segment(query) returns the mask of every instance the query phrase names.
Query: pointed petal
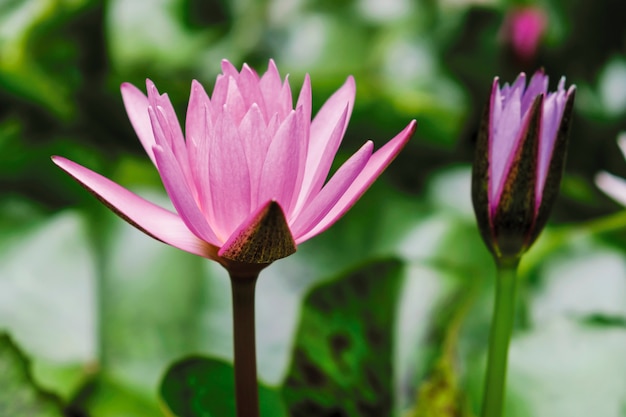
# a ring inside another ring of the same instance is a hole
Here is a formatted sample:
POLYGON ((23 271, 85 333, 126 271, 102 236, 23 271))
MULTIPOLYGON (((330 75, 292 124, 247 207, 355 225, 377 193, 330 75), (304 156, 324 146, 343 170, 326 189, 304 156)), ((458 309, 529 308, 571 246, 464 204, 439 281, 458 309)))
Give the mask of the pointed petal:
POLYGON ((278 98, 278 113, 281 118, 285 118, 293 109, 293 101, 290 84, 289 83, 289 75, 287 75, 280 91, 278 98))
POLYGON ((280 205, 274 201, 270 201, 262 206, 252 214, 238 227, 219 251, 219 256, 232 261, 250 264, 267 264, 295 253, 296 245, 293 238, 280 205))
POLYGON ((189 230, 179 216, 144 199, 106 178, 84 167, 64 158, 55 156, 53 162, 75 179, 123 219, 151 237, 190 253, 212 259, 217 259, 217 248, 203 241, 189 230))
POLYGON ((224 58, 221 62, 222 73, 228 77, 233 77, 237 78, 239 75, 239 73, 235 66, 229 61, 225 59, 224 58))
POLYGON ((289 208, 293 197, 298 175, 299 165, 303 163, 304 155, 301 149, 306 144, 303 138, 303 130, 299 123, 298 111, 292 111, 280 127, 269 146, 263 166, 259 185, 258 202, 273 200, 278 202, 283 207, 289 208))
POLYGON ((165 147, 155 146, 154 152, 161 177, 166 190, 176 210, 189 229, 200 238, 216 246, 221 243, 201 212, 192 193, 188 187, 182 171, 171 151, 165 147))
POLYGON ((148 98, 140 90, 130 83, 123 83, 121 86, 121 92, 126 111, 133 127, 138 137, 146 152, 154 164, 156 164, 152 148, 155 144, 155 139, 153 135, 152 128, 148 112, 148 98))
POLYGON ((271 139, 268 133, 268 129, 265 125, 264 118, 258 105, 253 104, 239 126, 239 132, 243 142, 246 155, 246 159, 250 177, 251 197, 252 206, 257 206, 259 202, 258 196, 261 178, 264 162, 266 158, 271 139))
POLYGON ((626 181, 622 178, 603 171, 597 174, 595 178, 595 182, 598 187, 606 194, 621 205, 626 207, 626 181))
POLYGON ((296 239, 311 230, 333 207, 360 173, 361 173, 372 155, 373 147, 373 143, 368 141, 340 167, 330 180, 302 211, 292 223, 292 233, 296 239))
POLYGON ((303 108, 303 117, 307 120, 311 120, 312 106, 312 95, 310 78, 309 74, 305 74, 305 76, 301 90, 297 101, 296 108, 301 107, 303 108))
POLYGON ((239 125, 247 110, 246 106, 245 106, 243 97, 237 84, 237 82, 234 78, 230 77, 228 87, 226 101, 225 105, 225 109, 231 116, 235 125, 239 125))
POLYGON ((571 126, 575 95, 575 88, 573 85, 568 91, 565 105, 557 132, 554 133, 556 137, 553 141, 549 164, 542 185, 537 184, 537 190, 541 190, 541 194, 535 200, 535 204, 536 216, 531 234, 528 241, 528 245, 532 244, 542 230, 547 222, 551 209, 558 195, 560 187, 562 175, 564 169, 570 130, 571 126))
POLYGON ((206 125, 205 117, 207 108, 210 108, 211 104, 208 96, 202 85, 198 81, 193 80, 187 109, 186 118, 185 135, 187 142, 199 143, 199 141, 204 139, 207 133, 205 129, 206 125))
MULTIPOLYGON (((258 75, 245 63, 237 81, 239 89, 243 97, 246 109, 250 108, 253 104, 257 104, 264 112, 266 107, 260 88, 259 83, 260 81, 258 75)), ((267 119, 268 115, 264 113, 265 118, 267 119)))
POLYGON ((212 108, 211 109, 211 119, 213 123, 215 123, 225 104, 228 90, 229 82, 230 77, 222 74, 219 74, 216 79, 216 80, 211 97, 212 108))
POLYGON ((521 98, 522 90, 518 88, 512 90, 510 96, 505 97, 501 112, 499 116, 495 115, 490 119, 492 124, 489 153, 491 163, 490 170, 490 201, 493 206, 499 197, 505 180, 505 173, 512 160, 514 154, 519 145, 521 125, 523 116, 528 120, 528 113, 525 115, 521 115, 521 98))
MULTIPOLYGON (((280 109, 282 108, 280 98, 278 92, 282 90, 282 82, 277 68, 273 60, 270 59, 267 72, 261 77, 259 84, 267 111, 267 117, 271 118, 276 113, 281 113, 280 109)), ((285 116, 281 115, 281 119, 285 116)))
POLYGON ((560 126, 566 104, 568 98, 565 91, 561 90, 550 94, 544 99, 542 120, 541 135, 539 146, 538 163, 538 174, 536 198, 538 207, 543 194, 543 189, 548 173, 560 126))
MULTIPOLYGON (((153 128, 153 133, 158 146, 168 150, 176 160, 176 164, 182 172, 185 187, 190 193, 194 199, 198 200, 198 187, 196 187, 189 163, 189 158, 187 152, 187 148, 182 137, 179 126, 178 129, 179 133, 174 133, 176 128, 172 129, 170 118, 175 115, 168 115, 166 109, 159 105, 154 108, 150 105, 149 108, 149 113, 153 128)), ((178 121, 174 122, 178 125, 178 121)))
POLYGON ((533 76, 529 82, 529 84, 522 98, 522 105, 521 110, 522 114, 525 114, 532 104, 536 96, 540 94, 547 94, 548 88, 548 82, 549 80, 547 75, 545 75, 543 71, 539 70, 533 76))
POLYGON ((351 75, 346 81, 325 103, 316 115, 311 124, 311 149, 321 148, 324 149, 329 138, 337 123, 342 117, 345 108, 347 108, 343 129, 341 136, 345 133, 355 100, 356 88, 354 79, 351 75))
POLYGON ((299 244, 324 231, 338 220, 363 194, 382 172, 392 161, 406 144, 415 130, 417 121, 413 120, 408 126, 376 152, 372 156, 365 167, 334 206, 322 220, 311 230, 297 239, 295 243, 299 244))
POLYGON ((304 175, 297 202, 293 213, 296 214, 305 207, 313 196, 315 196, 323 186, 326 180, 335 156, 343 138, 344 133, 349 110, 347 105, 343 110, 333 129, 325 139, 323 145, 319 139, 314 139, 312 133, 309 139, 309 144, 304 167, 304 175), (318 140, 317 146, 311 143, 314 140, 318 140))
POLYGON ((226 240, 249 214, 251 210, 250 192, 250 179, 243 142, 235 125, 227 110, 223 110, 215 128, 215 135, 209 155, 209 173, 208 178, 211 195, 212 209, 209 213, 209 222, 222 242, 226 240))

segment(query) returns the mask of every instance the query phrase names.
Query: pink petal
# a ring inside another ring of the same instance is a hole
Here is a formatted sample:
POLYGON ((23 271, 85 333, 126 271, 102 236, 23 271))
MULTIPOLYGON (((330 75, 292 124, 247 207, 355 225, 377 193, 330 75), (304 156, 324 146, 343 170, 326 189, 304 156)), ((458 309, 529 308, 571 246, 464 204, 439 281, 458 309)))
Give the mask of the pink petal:
POLYGON ((340 167, 330 180, 302 211, 293 222, 291 227, 292 233, 296 239, 311 230, 333 207, 364 168, 372 155, 373 147, 373 143, 368 141, 340 167))
POLYGON ((205 129, 206 125, 205 117, 207 108, 210 108, 211 104, 208 96, 202 85, 197 81, 193 79, 192 83, 189 101, 186 116, 185 136, 187 142, 192 142, 197 143, 205 138, 207 133, 205 129))
POLYGON ((212 150, 212 145, 215 135, 215 129, 212 123, 208 108, 204 107, 204 136, 197 145, 192 145, 192 149, 188 147, 190 149, 189 156, 190 165, 193 179, 197 192, 198 204, 207 219, 212 219, 211 214, 213 210, 211 195, 209 176, 209 161, 212 150))
POLYGON ((547 75, 545 75, 543 71, 539 70, 533 76, 530 81, 528 86, 525 91, 522 100, 521 114, 525 114, 527 110, 528 111, 536 97, 541 94, 546 94, 548 89, 548 82, 549 80, 547 75))
POLYGON ((146 152, 154 164, 156 164, 152 148, 155 144, 155 139, 152 132, 152 128, 148 112, 148 99, 140 90, 130 83, 123 83, 121 86, 121 92, 126 111, 133 127, 138 137, 146 152))
POLYGON ((208 214, 210 223, 213 227, 221 242, 224 242, 250 213, 250 179, 243 141, 227 109, 223 109, 215 128, 215 134, 209 156, 209 173, 208 178, 211 195, 212 209, 208 214))
POLYGON ((229 61, 225 59, 224 58, 221 62, 222 73, 226 76, 229 77, 239 78, 239 72, 233 64, 229 61))
POLYGON ((258 195, 263 167, 267 155, 267 151, 271 142, 271 138, 265 125, 264 118, 258 105, 253 104, 242 121, 239 127, 239 134, 243 141, 250 178, 251 194, 252 205, 256 206, 259 201, 258 195))
POLYGON ((197 236, 206 241, 218 247, 221 243, 201 212, 192 193, 187 184, 182 171, 171 151, 166 147, 155 146, 154 150, 160 175, 166 190, 176 210, 189 229, 197 236))
POLYGON ((245 105, 244 100, 236 81, 234 78, 230 77, 229 80, 225 108, 232 118, 235 125, 239 125, 239 124, 245 115, 247 108, 245 105))
POLYGON ((171 152, 182 172, 186 187, 193 193, 194 198, 198 198, 198 191, 195 185, 191 171, 186 146, 178 125, 178 120, 173 121, 178 126, 172 129, 171 122, 171 117, 175 117, 175 115, 167 115, 167 110, 158 104, 156 108, 149 107, 149 113, 153 128, 153 132, 157 145, 167 149, 171 152))
POLYGON ((284 82, 279 94, 278 99, 278 113, 280 117, 284 119, 293 109, 293 100, 291 90, 289 83, 289 75, 287 75, 284 82))
POLYGON ((504 183, 506 169, 510 164, 514 151, 517 147, 520 138, 519 133, 522 122, 521 107, 521 99, 522 91, 519 87, 511 90, 511 95, 506 97, 499 117, 493 116, 489 119, 492 126, 491 135, 489 142, 490 171, 490 200, 493 204, 497 200, 496 196, 500 194, 501 189, 504 183))
POLYGON ((301 107, 303 108, 303 117, 308 120, 311 120, 312 97, 310 77, 306 73, 303 83, 299 96, 297 101, 296 108, 301 107))
POLYGON ((562 87, 560 90, 549 94, 544 100, 542 114, 540 139, 538 153, 538 162, 537 173, 538 177, 536 185, 536 194, 537 206, 542 202, 543 191, 548 174, 549 167, 552 159, 553 151, 561 121, 569 93, 566 93, 562 87))
MULTIPOLYGON (((271 200, 275 201, 288 210, 291 203, 298 178, 299 167, 304 163, 304 149, 306 145, 304 130, 307 126, 302 126, 302 111, 291 111, 287 118, 281 125, 269 146, 261 174, 257 204, 271 200)), ((287 211, 285 216, 289 217, 289 212, 287 211)))
POLYGON ((416 128, 416 122, 414 119, 408 126, 375 153, 372 156, 365 167, 350 186, 324 218, 318 222, 316 226, 303 235, 296 238, 296 243, 299 244, 324 231, 331 226, 354 204, 398 154, 408 141, 416 128))
MULTIPOLYGON (((246 64, 244 64, 240 75, 237 80, 237 84, 242 95, 246 109, 250 108, 253 104, 257 104, 264 112, 266 107, 260 88, 259 83, 260 81, 258 75, 246 64)), ((268 119, 269 115, 264 114, 266 122, 268 119)))
POLYGON ((219 114, 220 114, 226 101, 230 77, 225 75, 221 74, 217 76, 216 80, 211 97, 212 108, 211 109, 211 119, 213 123, 215 123, 219 114))
POLYGON ((324 148, 326 142, 340 119, 345 108, 348 108, 343 128, 345 133, 355 100, 356 88, 354 79, 351 75, 346 81, 325 103, 316 115, 311 125, 311 148, 316 147, 324 148))
MULTIPOLYGON (((340 144, 342 140, 348 115, 348 106, 346 106, 340 116, 335 125, 334 129, 329 135, 324 148, 309 146, 305 167, 304 176, 295 208, 294 214, 296 214, 306 206, 310 201, 322 188, 327 177, 340 144), (313 161, 318 161, 314 165, 313 161)), ((312 142, 312 137, 308 139, 312 142)))
MULTIPOLYGON (((267 72, 262 76, 259 82, 259 86, 266 106, 267 112, 266 110, 267 117, 271 118, 276 113, 282 114, 281 97, 276 93, 282 90, 282 83, 280 75, 276 66, 273 60, 270 59, 267 72)), ((287 115, 280 115, 281 119, 287 115)))
POLYGON ((144 199, 106 178, 84 167, 64 158, 56 156, 52 158, 53 162, 93 193, 122 218, 148 235, 156 239, 190 253, 212 259, 217 259, 217 248, 200 239, 187 228, 179 216, 144 199))
POLYGON ((356 90, 354 78, 349 76, 343 86, 330 97, 318 112, 311 124, 304 178, 302 185, 298 202, 296 206, 296 211, 300 210, 310 196, 320 190, 326 179, 336 153, 345 132, 352 111, 356 90))

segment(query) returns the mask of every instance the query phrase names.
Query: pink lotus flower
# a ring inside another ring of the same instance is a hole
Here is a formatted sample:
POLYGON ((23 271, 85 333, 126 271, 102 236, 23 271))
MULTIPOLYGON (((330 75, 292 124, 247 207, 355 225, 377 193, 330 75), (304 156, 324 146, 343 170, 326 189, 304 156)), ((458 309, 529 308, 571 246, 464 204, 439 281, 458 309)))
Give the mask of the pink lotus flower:
POLYGON ((245 64, 239 73, 229 61, 222 61, 223 74, 218 75, 211 99, 198 82, 193 81, 187 111, 184 136, 167 94, 160 95, 152 81, 147 81, 147 96, 134 86, 126 83, 121 86, 124 103, 131 122, 146 152, 156 167, 176 211, 172 212, 150 202, 102 176, 65 158, 55 156, 52 160, 124 219, 148 235, 185 251, 225 263, 232 261, 257 264, 270 263, 295 251, 295 246, 324 231, 339 219, 359 198, 405 145, 415 129, 415 120, 378 151, 373 153, 373 143, 369 140, 326 181, 333 160, 347 127, 355 97, 355 84, 352 76, 328 99, 311 122, 311 85, 307 74, 294 109, 289 83, 282 81, 274 62, 270 61, 268 71, 260 77, 245 64))
POLYGON ((574 99, 575 86, 565 89, 565 78, 561 79, 556 92, 548 92, 548 77, 541 71, 537 71, 526 86, 526 76, 522 73, 512 85, 506 84, 501 88, 496 77, 493 83, 489 109, 485 112, 479 134, 473 172, 472 193, 473 203, 481 233, 489 248, 498 259, 516 259, 530 247, 544 226, 557 195, 563 170, 574 99))

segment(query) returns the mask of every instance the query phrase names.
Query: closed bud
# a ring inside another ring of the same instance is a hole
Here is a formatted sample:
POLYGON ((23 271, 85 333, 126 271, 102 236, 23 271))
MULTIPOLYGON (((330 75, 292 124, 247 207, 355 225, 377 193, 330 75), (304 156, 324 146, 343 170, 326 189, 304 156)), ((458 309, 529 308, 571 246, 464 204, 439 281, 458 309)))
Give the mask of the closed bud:
POLYGON ((512 85, 506 84, 501 88, 496 77, 493 84, 489 105, 484 112, 478 135, 476 154, 472 176, 472 198, 479 229, 486 244, 500 264, 517 263, 522 254, 531 246, 545 225, 552 206, 557 196, 564 165, 568 136, 575 93, 575 86, 565 90, 565 79, 561 78, 556 92, 548 92, 548 77, 539 70, 526 85, 526 76, 522 73, 512 85))

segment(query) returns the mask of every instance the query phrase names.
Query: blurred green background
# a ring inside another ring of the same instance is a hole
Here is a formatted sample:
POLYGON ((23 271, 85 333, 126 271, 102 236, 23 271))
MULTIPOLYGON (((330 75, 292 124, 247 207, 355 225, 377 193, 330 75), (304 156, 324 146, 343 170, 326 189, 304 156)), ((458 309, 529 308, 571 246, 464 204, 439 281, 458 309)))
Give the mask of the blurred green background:
MULTIPOLYGON (((357 99, 337 165, 369 138, 379 147, 415 118, 419 126, 411 142, 362 200, 335 226, 263 272, 257 293, 259 375, 271 396, 268 415, 324 416, 463 416, 477 414, 491 304, 494 272, 491 259, 477 234, 469 194, 469 178, 476 130, 495 75, 511 83, 519 72, 544 68, 554 89, 561 75, 578 88, 566 173, 550 225, 521 265, 524 284, 511 354, 507 416, 626 417, 626 214, 594 186, 593 176, 602 169, 626 178, 626 162, 614 143, 618 133, 626 129, 626 4, 621 0, 518 1, 462 0, 109 0, 0 0, 0 326, 22 350, 24 357, 6 340, 0 344, 0 369, 15 369, 0 375, 0 385, 9 387, 0 404, 14 404, 12 416, 163 416, 158 386, 170 363, 189 354, 204 354, 228 368, 232 353, 229 289, 225 273, 212 263, 155 242, 118 219, 50 162, 50 155, 63 155, 167 206, 158 174, 145 155, 125 114, 118 85, 128 81, 143 89, 147 77, 171 98, 182 120, 192 78, 201 81, 209 92, 224 57, 239 67, 246 62, 262 74, 270 57, 297 91, 307 71, 312 78, 314 108, 319 108, 350 73, 356 78, 357 99), (535 54, 521 58, 508 41, 505 17, 520 7, 536 7, 548 22, 535 54), (351 342, 340 358, 323 344, 338 334, 348 334, 351 342), (323 388, 306 379, 304 364, 326 376, 323 388), (369 324, 387 341, 380 345, 367 338, 369 324), (31 400, 29 407, 16 405, 11 391, 31 400), (20 370, 25 357, 30 357, 30 372, 20 370), (353 280, 371 291, 351 290, 353 280), (370 404, 371 415, 358 405, 370 404)), ((216 387, 198 402, 223 403, 216 387)), ((229 415, 217 404, 210 415, 229 415)), ((213 384, 229 372, 216 371, 213 384)))

